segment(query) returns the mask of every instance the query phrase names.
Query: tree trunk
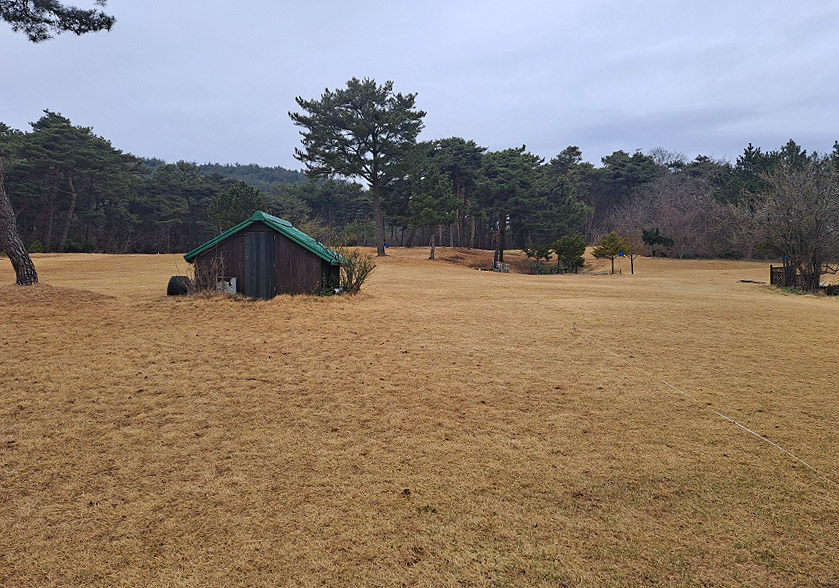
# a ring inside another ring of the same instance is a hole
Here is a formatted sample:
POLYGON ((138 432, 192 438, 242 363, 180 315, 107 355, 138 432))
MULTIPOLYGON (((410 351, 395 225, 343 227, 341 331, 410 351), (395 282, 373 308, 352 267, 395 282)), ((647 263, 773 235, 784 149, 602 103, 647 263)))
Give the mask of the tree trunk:
POLYGON ((43 251, 48 252, 52 250, 53 231, 54 223, 54 208, 55 194, 57 190, 57 178, 52 173, 51 185, 48 194, 46 207, 44 215, 42 238, 43 251))
POLYGON ((815 256, 815 258, 808 263, 804 265, 803 271, 800 270, 801 280, 804 291, 810 292, 814 292, 818 291, 820 282, 822 265, 819 257, 815 256))
POLYGON ((505 236, 506 214, 501 214, 499 217, 499 221, 496 240, 496 247, 495 260, 498 264, 503 262, 503 257, 505 236))
POLYGON ((72 176, 69 172, 67 175, 68 184, 70 189, 71 195, 67 218, 58 247, 58 252, 64 252, 68 238, 69 232, 73 217, 78 197, 78 193, 73 184, 72 176))
MULTIPOLYGON (((462 238, 462 234, 463 222, 465 214, 466 202, 466 198, 460 199, 461 190, 460 179, 458 178, 455 182, 455 199, 459 202, 456 219, 454 223, 457 234, 457 247, 463 247, 462 238)), ((453 239, 453 235, 450 239, 451 246, 454 246, 453 239)), ((450 231, 452 231, 452 227, 450 225, 450 231)))
POLYGON ((435 257, 435 234, 433 230, 432 230, 431 234, 430 245, 430 254, 429 259, 434 261, 435 257))
POLYGON ((384 241, 384 228, 383 217, 380 204, 379 187, 378 179, 374 179, 371 183, 373 194, 374 213, 376 226, 376 238, 377 256, 386 256, 384 241))
POLYGON ((17 232, 14 212, 5 190, 3 161, 0 157, 0 250, 4 250, 8 256, 16 273, 16 284, 23 286, 32 285, 38 283, 38 277, 30 257, 17 232))
POLYGON ((594 221, 596 209, 596 205, 592 203, 591 207, 591 211, 586 223, 586 229, 585 229, 587 236, 589 239, 593 237, 593 231, 594 221))
POLYGON ((476 240, 477 220, 475 216, 476 215, 472 215, 471 221, 470 248, 474 249, 476 244, 476 240))

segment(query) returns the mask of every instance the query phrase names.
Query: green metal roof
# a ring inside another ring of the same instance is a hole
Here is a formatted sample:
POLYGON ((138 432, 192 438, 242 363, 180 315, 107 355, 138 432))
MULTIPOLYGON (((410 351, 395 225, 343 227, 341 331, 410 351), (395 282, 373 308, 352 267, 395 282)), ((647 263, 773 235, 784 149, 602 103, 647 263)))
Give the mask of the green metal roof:
POLYGON ((319 257, 333 265, 340 265, 340 256, 313 238, 296 228, 289 221, 258 211, 249 218, 193 250, 184 255, 184 259, 191 263, 197 256, 213 247, 222 241, 257 222, 263 223, 319 257))

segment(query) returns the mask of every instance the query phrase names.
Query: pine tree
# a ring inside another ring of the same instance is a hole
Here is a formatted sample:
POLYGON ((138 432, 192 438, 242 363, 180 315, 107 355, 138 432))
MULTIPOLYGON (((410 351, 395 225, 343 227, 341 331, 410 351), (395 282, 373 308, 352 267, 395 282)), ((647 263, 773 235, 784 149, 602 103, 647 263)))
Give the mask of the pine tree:
POLYGON ((599 240, 597 246, 592 250, 592 254, 596 259, 607 258, 611 260, 611 273, 614 274, 614 259, 622 253, 626 251, 626 245, 621 237, 614 231, 612 231, 599 240))
MULTIPOLYGON (((29 40, 36 43, 50 39, 63 32, 71 32, 77 35, 104 30, 110 30, 116 19, 97 9, 81 9, 71 6, 66 6, 56 0, 0 0, 0 19, 10 23, 13 31, 26 33, 29 40)), ((98 0, 94 3, 100 7, 104 7, 107 0, 98 0)))
POLYGON ((380 198, 381 189, 404 171, 404 164, 423 126, 422 120, 426 113, 415 109, 415 94, 394 93, 391 80, 379 87, 374 80, 353 78, 347 82, 346 88, 333 91, 328 89, 316 100, 307 100, 297 96, 296 101, 304 113, 288 113, 295 125, 301 127, 303 149, 295 149, 295 158, 304 163, 309 177, 326 178, 337 175, 346 178, 363 177, 369 184, 372 191, 378 256, 384 256, 384 223, 380 198))

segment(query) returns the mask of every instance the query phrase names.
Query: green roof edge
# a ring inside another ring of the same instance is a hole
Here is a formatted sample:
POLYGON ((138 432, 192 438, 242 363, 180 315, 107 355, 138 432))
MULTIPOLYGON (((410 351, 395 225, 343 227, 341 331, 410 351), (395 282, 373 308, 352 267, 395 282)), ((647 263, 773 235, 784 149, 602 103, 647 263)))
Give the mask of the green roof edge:
POLYGON ((257 222, 261 222, 273 229, 332 265, 340 265, 340 255, 325 246, 313 238, 293 226, 290 222, 257 210, 252 216, 189 252, 184 255, 184 259, 190 263, 200 254, 210 249, 234 234, 257 222))

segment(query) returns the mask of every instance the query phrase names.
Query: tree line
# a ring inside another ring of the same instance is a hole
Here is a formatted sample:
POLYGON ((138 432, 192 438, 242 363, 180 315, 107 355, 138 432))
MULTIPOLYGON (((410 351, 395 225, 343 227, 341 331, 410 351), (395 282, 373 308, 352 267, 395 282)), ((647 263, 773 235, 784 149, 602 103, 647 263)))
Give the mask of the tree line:
MULTIPOLYGON (((547 162, 522 147, 490 151, 471 140, 455 137, 411 144, 397 168, 379 185, 384 237, 394 246, 441 245, 490 249, 520 249, 552 243, 564 236, 581 235, 590 244, 613 229, 628 238, 656 228, 669 239, 662 251, 675 256, 744 257, 774 254, 770 247, 757 241, 742 220, 740 207, 767 192, 777 170, 799 171, 815 163, 831 170, 839 169, 839 144, 828 155, 809 154, 793 141, 768 153, 749 144, 733 163, 699 156, 692 160, 658 148, 649 153, 617 151, 603 158, 599 168, 584 160, 578 147, 570 146, 547 162)), ((372 191, 356 183, 335 179, 335 172, 308 180, 301 172, 254 165, 199 164, 138 158, 114 148, 108 140, 54 112, 48 111, 25 133, 0 123, 0 153, 4 154, 7 192, 14 209, 19 235, 30 251, 90 251, 120 253, 177 252, 187 251, 250 215, 256 206, 344 244, 373 245, 375 237, 372 191), (255 191, 255 200, 237 204, 236 197, 246 188, 255 191)))
MULTIPOLYGON (((367 244, 372 237, 380 255, 384 255, 387 229, 391 240, 409 246, 430 236, 431 258, 437 240, 453 245, 494 248, 497 264, 508 246, 523 248, 538 260, 550 250, 576 268, 580 244, 601 236, 596 252, 605 258, 630 251, 630 261, 644 245, 678 255, 749 257, 756 255, 783 255, 785 277, 804 290, 818 289, 822 273, 839 269, 839 142, 829 154, 808 153, 791 140, 776 151, 764 152, 750 144, 734 164, 700 155, 690 162, 683 156, 658 148, 649 153, 617 151, 601 159, 602 168, 583 161, 580 149, 571 145, 547 163, 522 147, 492 152, 468 139, 453 138, 417 143, 425 112, 415 109, 415 94, 394 93, 392 84, 352 78, 344 89, 326 90, 318 99, 295 98, 302 112, 288 113, 300 129, 302 148, 294 151, 312 182, 298 184, 299 174, 279 168, 165 162, 155 159, 142 160, 113 148, 107 140, 49 110, 25 133, 0 123, 0 243, 16 271, 18 285, 37 284, 37 276, 23 239, 31 250, 168 251, 188 249, 260 207, 297 221, 317 237, 349 244, 367 244), (367 180, 369 191, 351 182, 359 178, 367 180), (7 194, 7 170, 12 188, 7 194)), ((84 10, 55 1, 0 0, 0 18, 37 43, 67 31, 80 34, 111 29, 116 19, 98 9, 84 10)))
POLYGON ((524 249, 539 261, 545 251, 556 251, 561 238, 583 233, 589 242, 601 236, 596 252, 605 255, 619 245, 632 259, 647 245, 676 255, 738 257, 781 255, 806 290, 818 289, 822 272, 835 272, 839 258, 839 142, 830 154, 808 153, 792 140, 777 150, 766 152, 749 144, 733 164, 700 155, 692 160, 660 148, 647 153, 618 151, 601 159, 602 168, 584 161, 578 147, 569 146, 548 162, 522 147, 492 152, 463 137, 416 143, 425 112, 415 109, 415 94, 394 93, 392 81, 380 86, 373 80, 352 78, 343 89, 327 90, 317 99, 295 99, 302 112, 288 113, 300 130, 302 146, 294 151, 311 178, 362 177, 372 190, 378 255, 384 255, 387 218, 393 239, 399 229, 401 245, 412 245, 419 230, 429 232, 432 258, 437 237, 451 245, 495 248, 495 264, 503 261, 504 248, 524 249))
MULTIPOLYGON (((602 158, 599 168, 584 160, 580 148, 569 146, 547 162, 522 146, 493 152, 471 140, 457 137, 417 142, 423 113, 413 108, 413 95, 390 101, 392 85, 377 86, 373 80, 352 80, 345 90, 333 92, 327 109, 321 101, 297 100, 308 116, 292 114, 293 121, 304 128, 302 145, 295 155, 306 167, 306 173, 259 165, 170 163, 154 158, 142 159, 114 148, 108 140, 48 109, 26 132, 0 124, 0 159, 4 164, 4 186, 21 241, 29 251, 139 253, 188 251, 261 209, 287 219, 317 238, 333 244, 418 246, 451 246, 494 249, 496 262, 502 262, 505 248, 532 251, 537 261, 564 237, 592 244, 612 232, 621 237, 626 253, 641 251, 670 255, 731 258, 781 256, 804 272, 816 259, 824 272, 837 257, 839 246, 824 246, 800 263, 791 243, 781 243, 781 210, 790 210, 794 202, 768 209, 768 197, 797 180, 828 195, 820 213, 826 224, 827 242, 839 226, 833 211, 839 167, 839 143, 827 154, 809 153, 792 140, 775 150, 764 151, 749 144, 733 163, 701 156, 691 159, 659 148, 647 153, 618 151, 602 158), (412 125, 396 145, 386 143, 401 131, 387 126, 407 114, 412 125), (365 105, 336 122, 333 113, 342 112, 341 101, 365 105), (382 152, 366 155, 358 145, 375 143, 382 152), (328 135, 337 128, 345 129, 338 137, 328 135), (355 162, 344 156, 355 152, 355 162)), ((576 269, 577 255, 569 256, 566 269, 576 269)))
POLYGON ((17 131, 0 122, 0 154, 5 164, 5 190, 13 208, 18 233, 25 246, 32 252, 162 253, 187 251, 249 216, 255 209, 243 194, 254 191, 258 208, 299 221, 318 217, 337 229, 368 218, 370 209, 364 189, 357 184, 329 181, 309 182, 302 173, 272 166, 199 164, 182 161, 168 164, 159 159, 142 159, 114 148, 108 140, 96 135, 90 127, 77 126, 59 113, 46 111, 28 132, 17 131))

